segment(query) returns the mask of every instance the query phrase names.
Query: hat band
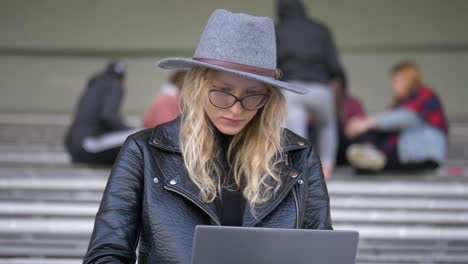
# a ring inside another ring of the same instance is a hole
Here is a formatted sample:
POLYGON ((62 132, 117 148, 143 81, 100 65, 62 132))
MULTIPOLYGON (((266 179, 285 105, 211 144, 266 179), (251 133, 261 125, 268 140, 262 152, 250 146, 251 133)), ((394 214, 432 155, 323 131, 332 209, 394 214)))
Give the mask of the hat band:
POLYGON ((282 76, 282 71, 279 69, 275 69, 275 70, 257 67, 242 64, 226 61, 205 58, 195 57, 196 58, 191 58, 194 60, 214 65, 234 70, 237 70, 254 74, 270 77, 272 77, 276 79, 280 79, 282 76))

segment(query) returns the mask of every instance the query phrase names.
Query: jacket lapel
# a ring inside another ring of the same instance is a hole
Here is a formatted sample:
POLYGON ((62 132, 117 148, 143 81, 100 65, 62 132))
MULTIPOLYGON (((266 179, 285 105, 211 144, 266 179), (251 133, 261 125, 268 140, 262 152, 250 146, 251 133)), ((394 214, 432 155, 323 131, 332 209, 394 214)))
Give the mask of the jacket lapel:
POLYGON ((191 181, 182 158, 179 144, 180 118, 179 118, 163 126, 160 126, 154 129, 153 134, 150 140, 149 144, 157 148, 174 154, 178 156, 175 160, 178 162, 170 162, 170 167, 164 167, 169 165, 169 163, 160 162, 161 171, 164 173, 164 189, 178 194, 189 200, 201 209, 210 217, 212 221, 218 225, 222 224, 216 212, 216 207, 214 203, 206 203, 201 201, 199 195, 199 190, 195 184, 191 181))
MULTIPOLYGON (((281 186, 271 199, 264 204, 256 207, 253 210, 247 202, 245 206, 243 218, 243 226, 252 227, 262 222, 262 220, 276 209, 291 191, 294 186, 302 176, 298 170, 294 166, 288 157, 290 152, 307 148, 305 143, 302 138, 292 133, 288 133, 288 130, 284 129, 282 141, 282 147, 284 154, 284 162, 281 163, 279 168, 280 176, 282 180, 282 184, 281 186)), ((268 185, 274 186, 274 181, 270 177, 269 180, 268 185)))
MULTIPOLYGON (((300 176, 296 170, 288 166, 283 163, 280 169, 280 174, 282 181, 282 185, 269 201, 261 205, 257 206, 253 210, 247 202, 244 210, 243 221, 243 226, 252 227, 262 222, 263 219, 276 209, 290 192, 293 187, 296 183, 300 176)), ((268 184, 273 187, 275 182, 270 178, 268 178, 268 184)))
POLYGON ((182 166, 177 166, 177 168, 174 172, 173 177, 166 179, 165 180, 164 188, 169 191, 176 193, 184 197, 189 200, 197 206, 202 210, 211 218, 212 222, 216 223, 217 225, 221 225, 221 222, 216 210, 215 202, 207 203, 201 201, 199 195, 199 190, 195 184, 191 181, 187 172, 182 162, 182 166))

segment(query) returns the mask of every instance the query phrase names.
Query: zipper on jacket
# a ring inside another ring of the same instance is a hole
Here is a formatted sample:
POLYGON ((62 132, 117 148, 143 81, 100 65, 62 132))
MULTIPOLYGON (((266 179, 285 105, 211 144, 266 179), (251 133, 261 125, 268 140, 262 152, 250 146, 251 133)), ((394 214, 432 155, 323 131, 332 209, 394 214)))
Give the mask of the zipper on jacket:
POLYGON ((289 159, 287 151, 286 153, 285 151, 284 156, 285 165, 289 166, 289 159))
POLYGON ((300 221, 300 214, 299 203, 295 187, 295 185, 292 190, 293 194, 296 207, 296 228, 299 229, 300 221))
POLYGON ((168 187, 169 186, 164 186, 164 189, 174 192, 180 195, 189 200, 196 205, 206 213, 211 219, 211 220, 219 226, 221 226, 221 223, 215 219, 217 218, 215 217, 199 203, 198 202, 182 192, 176 189, 168 187))
POLYGON ((166 147, 160 144, 156 143, 152 140, 151 141, 150 139, 149 144, 156 148, 159 148, 164 150, 173 152, 177 153, 181 153, 181 151, 179 149, 171 148, 166 147))

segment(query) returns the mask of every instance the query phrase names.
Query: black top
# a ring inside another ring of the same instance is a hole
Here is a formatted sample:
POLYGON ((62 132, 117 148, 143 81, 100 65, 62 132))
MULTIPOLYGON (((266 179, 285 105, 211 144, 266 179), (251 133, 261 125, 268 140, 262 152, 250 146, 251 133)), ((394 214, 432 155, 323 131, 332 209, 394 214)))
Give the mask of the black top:
POLYGON ((65 140, 65 144, 70 153, 79 153, 82 147, 82 142, 84 138, 92 136, 98 136, 106 133, 128 129, 123 120, 120 113, 120 107, 124 96, 123 77, 109 71, 106 71, 91 78, 88 82, 85 90, 79 100, 72 124, 68 129, 65 140))
POLYGON ((220 216, 221 224, 227 226, 242 226, 243 204, 243 197, 241 192, 237 190, 224 187, 223 186, 220 200, 220 204, 218 205, 220 216))
POLYGON ((244 199, 242 193, 236 186, 231 169, 232 162, 227 162, 227 152, 231 138, 232 137, 219 133, 217 136, 221 147, 223 156, 223 160, 222 164, 226 164, 227 165, 223 168, 224 172, 221 179, 222 188, 220 196, 216 200, 216 204, 219 217, 222 225, 227 226, 241 226, 242 222, 244 199))
POLYGON ((341 65, 338 58, 338 53, 332 35, 327 26, 313 19, 307 17, 303 6, 299 0, 279 0, 277 6, 279 21, 276 27, 277 55, 277 62, 278 66, 283 72, 283 80, 294 80, 312 82, 326 83, 341 71, 341 65))

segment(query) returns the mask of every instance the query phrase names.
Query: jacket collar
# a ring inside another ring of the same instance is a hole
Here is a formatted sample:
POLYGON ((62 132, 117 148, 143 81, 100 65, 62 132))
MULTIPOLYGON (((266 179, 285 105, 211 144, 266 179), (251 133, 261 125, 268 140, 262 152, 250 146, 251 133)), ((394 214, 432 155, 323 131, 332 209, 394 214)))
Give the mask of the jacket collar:
MULTIPOLYGON (((280 188, 274 195, 270 200, 263 204, 256 207, 253 211, 247 202, 244 210, 243 221, 243 225, 252 227, 259 223, 261 223, 264 218, 274 211, 290 192, 293 187, 302 176, 303 175, 299 175, 298 171, 291 167, 286 165, 284 163, 279 165, 280 172, 279 173, 282 180, 282 184, 280 188)), ((270 187, 274 185, 273 179, 269 178, 270 182, 269 183, 270 187)))
POLYGON ((163 149, 169 151, 176 152, 180 153, 179 134, 181 123, 180 116, 174 120, 170 122, 157 126, 153 130, 152 135, 149 142, 152 146, 163 149))
MULTIPOLYGON (((282 180, 282 184, 280 188, 268 202, 260 206, 255 208, 253 216, 250 206, 246 203, 243 218, 243 226, 254 226, 259 223, 280 204, 291 190, 294 185, 302 176, 292 163, 287 161, 288 157, 286 156, 286 162, 279 164, 279 173, 282 180)), ((199 191, 195 184, 189 179, 188 173, 182 162, 179 166, 172 167, 169 176, 164 179, 164 185, 166 189, 177 193, 190 200, 208 214, 214 222, 220 225, 220 220, 216 212, 216 207, 214 203, 205 203, 200 200, 199 195, 199 191)), ((150 145, 163 150, 180 154, 179 135, 181 120, 178 118, 173 121, 156 127, 150 139, 150 145)), ((287 130, 285 130, 282 141, 282 148, 285 153, 306 148, 306 144, 303 139, 287 130)), ((272 186, 274 182, 269 182, 272 186)))

